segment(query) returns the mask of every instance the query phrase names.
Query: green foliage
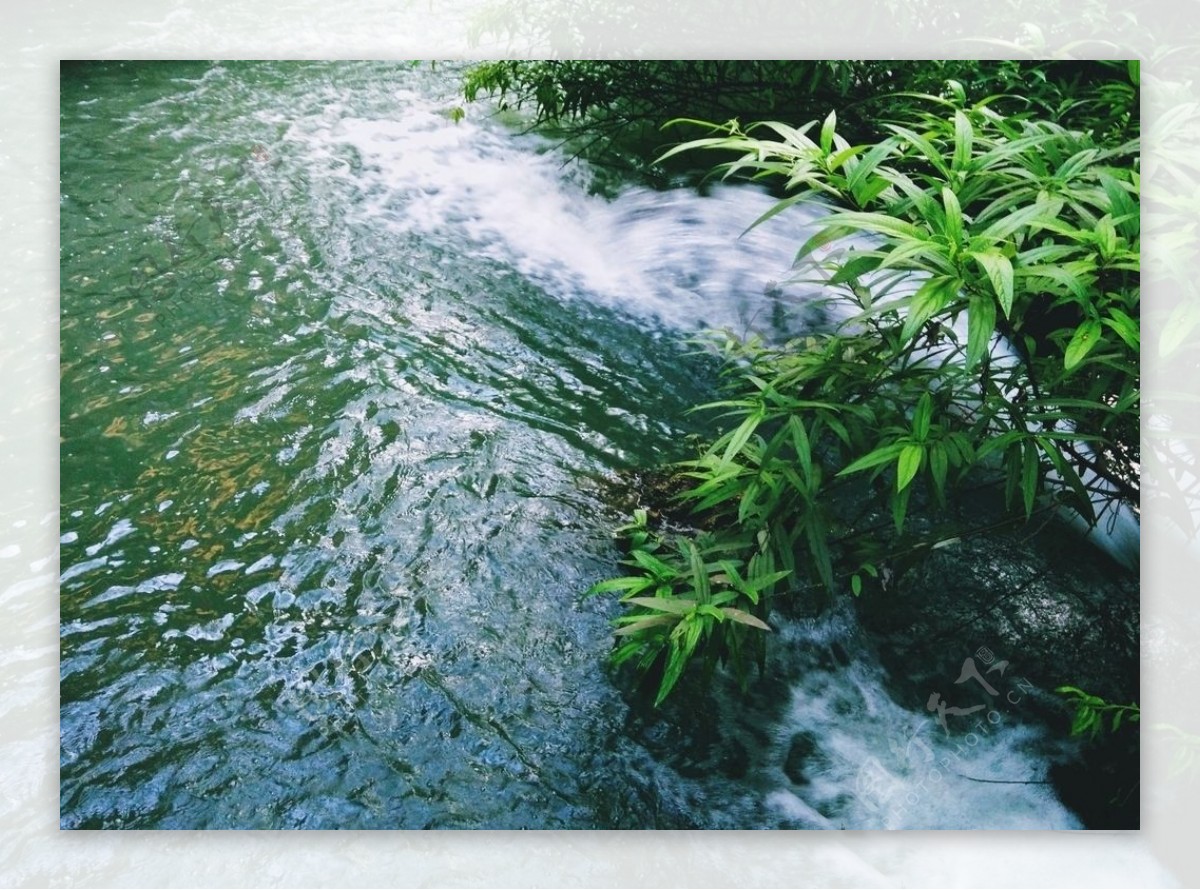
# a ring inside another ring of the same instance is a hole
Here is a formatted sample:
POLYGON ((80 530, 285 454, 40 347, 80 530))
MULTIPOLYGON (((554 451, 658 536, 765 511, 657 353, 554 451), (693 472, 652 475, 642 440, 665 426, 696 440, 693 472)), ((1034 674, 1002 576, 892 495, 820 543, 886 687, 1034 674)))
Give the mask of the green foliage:
POLYGON ((1081 735, 1087 733, 1094 739, 1100 731, 1107 728, 1111 732, 1116 732, 1124 722, 1125 725, 1140 722, 1140 707, 1135 703, 1124 705, 1112 704, 1097 696, 1088 693, 1074 686, 1060 686, 1055 690, 1066 697, 1075 710, 1071 728, 1071 735, 1081 735), (1105 724, 1106 718, 1109 722, 1106 728, 1105 724))
MULTIPOLYGON (((965 479, 995 478, 1010 506, 1028 518, 1045 502, 1066 503, 1092 524, 1099 518, 1093 504, 1122 499, 1136 504, 1138 493, 1140 178, 1126 67, 1101 69, 1126 80, 1104 81, 1056 111, 1089 124, 1087 131, 997 110, 994 96, 969 103, 964 85, 950 82, 941 93, 897 96, 884 139, 856 145, 839 133, 836 113, 796 128, 780 123, 706 125, 713 134, 676 146, 664 158, 705 149, 729 158, 716 168, 725 177, 783 180, 787 195, 754 226, 804 200, 833 206, 797 254, 796 277, 822 284, 841 324, 834 330, 780 345, 718 334, 713 342, 726 359, 727 397, 700 409, 721 413, 725 429, 700 455, 678 467, 690 485, 681 498, 721 531, 701 549, 722 547, 734 558, 767 560, 802 590, 813 584, 835 593, 846 578, 854 595, 879 574, 881 530, 863 520, 890 513, 894 547, 903 547, 911 503, 947 505, 965 479), (1002 336, 1012 352, 994 348, 1002 336)), ((621 661, 637 655, 643 668, 666 658, 660 702, 715 625, 660 615, 654 622, 641 602, 622 627, 621 661)), ((653 586, 701 605, 700 575, 689 571, 685 541, 668 580, 642 559, 623 584, 629 598, 653 586)), ((1050 88, 1028 106, 1044 108, 1056 100, 1050 88)), ((737 656, 737 647, 723 646, 720 657, 737 656)))
MULTIPOLYGON (((493 60, 472 65, 466 73, 462 92, 470 102, 482 95, 494 96, 502 108, 529 109, 535 125, 563 134, 596 160, 608 164, 618 156, 637 167, 632 154, 661 145, 660 123, 668 117, 715 120, 802 120, 832 106, 839 109, 838 129, 851 142, 875 142, 888 134, 879 127, 906 107, 899 90, 911 94, 942 93, 961 102, 985 100, 1009 120, 1044 119, 1107 141, 1137 125, 1138 93, 1127 62, 1088 61, 730 60, 552 60, 493 60)), ((663 158, 648 172, 661 176, 663 158)))
POLYGON ((640 120, 659 125, 664 112, 728 114, 782 110, 797 96, 842 98, 860 81, 863 72, 881 63, 843 61, 619 60, 505 60, 480 63, 468 70, 464 86, 465 98, 474 101, 481 92, 496 96, 504 103, 532 107, 539 122, 579 119, 589 115, 619 114, 622 123, 640 120))
POLYGON ((723 119, 730 115, 787 116, 798 114, 813 101, 839 101, 860 82, 860 70, 877 63, 840 61, 620 60, 505 60, 479 63, 467 70, 462 91, 469 102, 483 95, 494 96, 501 109, 517 108, 531 113, 533 125, 563 137, 573 148, 598 163, 633 167, 659 182, 664 172, 660 165, 649 167, 642 156, 659 151, 664 142, 659 126, 666 117, 677 115, 723 119))
POLYGON ((634 573, 594 584, 588 594, 618 593, 630 610, 616 621, 619 644, 612 658, 616 666, 631 660, 644 672, 657 666, 662 672, 655 703, 659 705, 675 686, 689 660, 702 652, 712 663, 730 660, 743 676, 746 661, 763 655, 760 633, 771 629, 761 617, 774 586, 789 573, 772 570, 769 556, 759 552, 745 562, 729 554, 746 549, 743 542, 717 541, 709 535, 694 539, 678 538, 669 542, 649 529, 646 511, 638 509, 631 524, 619 530, 629 542, 630 557, 624 562, 634 573))
MULTIPOLYGON (((798 263, 837 287, 857 311, 847 326, 872 332, 888 350, 888 367, 907 370, 918 359, 939 361, 938 381, 952 387, 943 409, 973 413, 986 422, 974 426, 978 446, 992 438, 1014 477, 1024 473, 1023 494, 1032 503, 1030 462, 1039 450, 1048 468, 1064 474, 1081 513, 1090 514, 1083 491, 1064 458, 1064 451, 1130 500, 1136 499, 1140 244, 1136 139, 1114 146, 1097 145, 1092 138, 1051 123, 1007 120, 984 103, 966 108, 929 95, 936 112, 920 112, 911 125, 890 124, 891 137, 874 146, 852 146, 831 131, 831 114, 817 143, 806 134, 816 123, 797 129, 774 123, 743 129, 735 122, 717 128, 723 135, 688 143, 672 151, 717 147, 742 153, 721 167, 726 174, 785 175, 800 199, 830 196, 849 209, 834 211, 797 255, 798 263), (1020 359, 1007 365, 990 359, 994 335, 1005 335, 1020 359), (896 285, 896 273, 924 279, 914 294, 880 299, 896 285), (870 250, 835 249, 847 235, 871 235, 877 244, 870 250), (761 139, 752 134, 764 128, 780 139, 761 139), (1084 441, 1097 458, 1085 458, 1084 441), (963 395, 980 405, 970 409, 963 395), (965 316, 965 331, 955 326, 965 316)), ((906 474, 917 466, 915 449, 903 457, 906 474)))

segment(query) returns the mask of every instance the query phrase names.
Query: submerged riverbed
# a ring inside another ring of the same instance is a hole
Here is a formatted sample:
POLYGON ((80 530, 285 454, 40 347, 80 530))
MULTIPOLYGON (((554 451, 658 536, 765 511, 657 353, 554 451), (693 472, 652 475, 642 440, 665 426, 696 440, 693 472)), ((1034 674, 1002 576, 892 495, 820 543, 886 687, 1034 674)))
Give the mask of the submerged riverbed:
POLYGON ((754 188, 594 194, 592 173, 539 137, 514 134, 474 105, 459 122, 456 67, 378 63, 184 63, 66 64, 61 91, 61 823, 64 828, 1079 828, 1044 780, 1049 750, 1036 726, 1005 727, 969 751, 974 774, 1020 776, 1021 783, 938 787, 910 752, 941 750, 927 714, 898 705, 848 612, 785 623, 772 647, 785 669, 744 700, 723 685, 682 723, 634 707, 605 667, 616 604, 583 593, 617 566, 610 530, 624 518, 606 493, 620 473, 685 457, 702 420, 686 410, 712 395, 714 369, 686 339, 708 325, 783 334, 820 321, 781 280, 806 230, 800 210, 737 240, 772 200, 754 188))

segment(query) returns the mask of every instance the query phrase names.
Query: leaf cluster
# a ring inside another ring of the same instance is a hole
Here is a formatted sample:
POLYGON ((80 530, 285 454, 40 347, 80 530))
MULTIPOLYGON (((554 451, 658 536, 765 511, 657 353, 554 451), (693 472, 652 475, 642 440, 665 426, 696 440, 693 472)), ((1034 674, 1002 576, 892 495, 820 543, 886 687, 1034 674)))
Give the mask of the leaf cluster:
MULTIPOLYGON (((991 97, 971 103, 962 84, 948 83, 943 93, 908 96, 883 140, 855 145, 839 133, 836 113, 798 127, 775 122, 708 124, 710 135, 673 147, 664 158, 705 149, 730 158, 715 169, 725 177, 783 180, 786 194, 755 226, 803 201, 832 207, 797 253, 794 277, 822 285, 840 322, 836 329, 776 346, 723 334, 713 342, 726 358, 728 397, 699 408, 720 413, 723 430, 698 456, 678 467, 691 486, 681 496, 694 510, 716 514, 721 535, 711 546, 728 547, 737 558, 767 558, 799 588, 809 581, 834 592, 846 576, 855 595, 880 572, 875 559, 846 543, 862 533, 843 505, 884 501, 897 536, 903 534, 913 493, 944 507, 967 479, 996 478, 1010 506, 1028 518, 1046 501, 1065 503, 1092 525, 1118 499, 1136 505, 1138 489, 1140 186, 1137 139, 1109 144, 1092 132, 998 112, 991 97)), ((696 648, 648 632, 680 621, 651 623, 639 612, 618 655, 636 652, 648 664, 669 648, 661 701, 696 648)), ((639 570, 655 575, 643 558, 639 570)))
POLYGON ((762 640, 751 632, 771 631, 763 619, 772 590, 789 572, 774 570, 769 554, 759 551, 745 560, 732 555, 745 549, 744 542, 718 541, 711 536, 669 541, 649 528, 646 510, 638 509, 631 523, 619 530, 629 542, 630 557, 624 562, 633 572, 594 584, 588 594, 620 593, 628 612, 616 620, 619 642, 612 659, 616 666, 631 660, 644 672, 656 667, 662 670, 655 705, 660 704, 675 686, 689 660, 703 651, 711 663, 730 662, 744 674, 746 662, 763 656, 762 640))
POLYGON ((1068 702, 1074 709, 1071 731, 1072 735, 1088 734, 1093 739, 1104 729, 1115 733, 1123 723, 1128 724, 1140 722, 1140 707, 1135 703, 1121 705, 1109 703, 1100 697, 1088 693, 1074 686, 1065 685, 1057 688, 1057 692, 1067 698, 1068 702))

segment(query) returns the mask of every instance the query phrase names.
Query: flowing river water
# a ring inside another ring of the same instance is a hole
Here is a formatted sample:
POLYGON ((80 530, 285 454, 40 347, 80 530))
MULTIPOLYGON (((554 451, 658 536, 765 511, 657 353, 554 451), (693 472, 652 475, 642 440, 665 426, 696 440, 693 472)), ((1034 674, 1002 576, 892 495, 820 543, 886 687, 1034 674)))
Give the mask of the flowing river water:
POLYGON ((618 567, 611 529, 625 518, 609 493, 620 472, 684 457, 702 421, 686 409, 712 395, 715 373, 686 339, 708 325, 781 334, 820 321, 779 284, 810 221, 797 209, 738 239, 772 199, 751 188, 598 191, 595 174, 538 137, 519 135, 474 105, 456 122, 458 71, 453 65, 184 62, 65 65, 61 93, 61 826, 70 828, 1079 828, 1045 781, 1048 747, 1035 727, 1007 726, 954 755, 958 773, 1020 779, 981 784, 939 770, 929 714, 897 705, 849 613, 784 622, 770 644, 775 676, 743 698, 724 683, 685 720, 646 713, 605 668, 616 604, 583 593, 618 567))

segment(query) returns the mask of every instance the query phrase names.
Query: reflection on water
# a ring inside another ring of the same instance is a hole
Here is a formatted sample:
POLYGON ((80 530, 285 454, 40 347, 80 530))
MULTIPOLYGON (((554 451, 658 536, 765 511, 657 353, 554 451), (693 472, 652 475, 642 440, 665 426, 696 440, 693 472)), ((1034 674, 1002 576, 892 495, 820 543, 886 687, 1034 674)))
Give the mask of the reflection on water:
MULTIPOLYGON (((457 125, 444 112, 456 102, 454 68, 387 64, 72 64, 62 81, 61 817, 64 828, 524 828, 941 825, 974 817, 958 808, 906 822, 894 812, 868 812, 849 787, 868 753, 861 727, 883 712, 900 721, 871 668, 808 667, 825 682, 804 699, 826 705, 860 687, 871 707, 804 710, 785 686, 727 722, 762 721, 725 764, 702 774, 680 768, 703 738, 657 747, 604 672, 613 605, 581 594, 615 566, 609 531, 619 517, 600 494, 617 471, 683 457, 693 422, 685 409, 707 397, 711 368, 691 354, 682 334, 709 323, 778 334, 821 320, 797 284, 781 284, 806 220, 780 218, 738 242, 740 231, 770 203, 756 190, 718 190, 710 196, 630 190, 611 202, 587 193, 587 174, 535 139, 514 137, 473 110, 457 125), (801 724, 821 738, 831 777, 814 798, 775 764, 801 724)), ((987 827, 1070 826, 1073 818, 1035 789, 987 815, 987 827)), ((1035 772, 1040 764, 1019 738, 995 743, 990 755, 1035 772)))

